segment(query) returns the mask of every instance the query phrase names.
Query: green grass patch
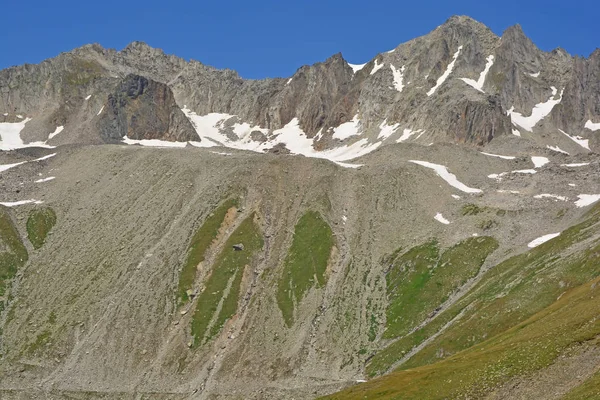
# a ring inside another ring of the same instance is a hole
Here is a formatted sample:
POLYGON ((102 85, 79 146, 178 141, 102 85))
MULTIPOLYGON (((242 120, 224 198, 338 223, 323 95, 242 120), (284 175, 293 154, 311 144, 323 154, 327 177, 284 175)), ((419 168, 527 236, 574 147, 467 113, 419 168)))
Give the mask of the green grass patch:
POLYGON ((472 203, 470 203, 462 206, 461 211, 463 216, 476 215, 477 215, 485 211, 487 209, 478 206, 472 203))
MULTIPOLYGON (((494 388, 516 376, 525 376, 548 366, 559 356, 574 344, 593 341, 600 333, 600 321, 597 317, 600 313, 600 302, 595 299, 600 293, 600 281, 596 280, 571 290, 552 304, 522 322, 500 334, 437 363, 397 372, 354 387, 328 397, 326 399, 407 399, 482 398, 494 388)), ((597 398, 598 390, 598 374, 571 393, 569 399, 586 399, 597 398)))
POLYGON ((440 256, 439 245, 434 241, 430 242, 412 249, 397 258, 386 276, 387 285, 388 305, 386 312, 386 329, 384 333, 384 338, 392 338, 404 335, 424 320, 456 290, 470 278, 476 275, 486 259, 498 246, 497 241, 490 237, 477 237, 467 239, 447 250, 440 256))
POLYGON ((238 305, 242 279, 245 266, 250 265, 255 254, 262 249, 264 243, 263 238, 258 227, 254 221, 254 213, 240 224, 228 239, 223 250, 216 259, 211 273, 206 282, 205 288, 199 296, 195 311, 192 320, 192 333, 195 347, 205 343, 220 332, 224 323, 236 313, 238 305), (240 243, 244 245, 244 250, 239 251, 233 250, 233 245, 240 243), (229 285, 229 292, 225 292, 229 285))
POLYGON ((49 207, 45 207, 32 210, 29 214, 26 225, 28 237, 34 248, 38 249, 42 247, 48 234, 55 224, 57 219, 54 210, 49 207))
POLYGON ((28 255, 27 250, 23 244, 20 236, 9 215, 0 209, 0 241, 3 249, 0 253, 0 296, 4 295, 10 282, 15 275, 18 269, 24 265, 28 259, 28 255))
POLYGON ((178 303, 181 306, 189 301, 188 290, 192 289, 196 278, 197 268, 198 264, 204 261, 206 252, 217 235, 227 213, 231 208, 238 206, 238 201, 234 199, 229 199, 222 204, 212 213, 208 217, 194 235, 189 246, 186 260, 181 272, 177 292, 178 303))
POLYGON ((284 262, 282 276, 278 284, 277 299, 278 305, 282 312, 285 323, 289 328, 293 324, 294 308, 302 299, 311 287, 323 287, 327 280, 326 271, 329 259, 334 242, 332 230, 318 212, 310 211, 302 216, 296 225, 291 246, 284 262))

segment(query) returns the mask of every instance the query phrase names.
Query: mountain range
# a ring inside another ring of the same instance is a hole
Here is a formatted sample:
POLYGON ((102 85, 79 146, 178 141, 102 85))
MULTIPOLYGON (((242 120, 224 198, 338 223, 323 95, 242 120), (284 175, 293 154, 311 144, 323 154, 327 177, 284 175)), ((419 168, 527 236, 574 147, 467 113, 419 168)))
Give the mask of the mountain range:
POLYGON ((454 16, 425 36, 411 40, 358 66, 337 54, 320 63, 300 67, 291 78, 244 80, 236 73, 169 55, 138 41, 119 51, 90 44, 34 65, 23 65, 0 70, 0 397, 8 399, 314 399, 365 399, 591 399, 600 397, 599 301, 600 185, 600 48, 586 58, 570 56, 565 50, 540 51, 517 24, 499 36, 470 17, 454 16))

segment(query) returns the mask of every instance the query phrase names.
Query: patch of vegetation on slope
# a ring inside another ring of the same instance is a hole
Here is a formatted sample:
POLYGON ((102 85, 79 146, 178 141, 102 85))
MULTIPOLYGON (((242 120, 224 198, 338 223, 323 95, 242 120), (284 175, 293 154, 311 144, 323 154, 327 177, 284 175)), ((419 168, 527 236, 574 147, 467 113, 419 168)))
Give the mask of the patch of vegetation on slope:
POLYGON ((254 221, 255 214, 252 214, 241 223, 228 239, 223 250, 218 256, 215 262, 211 273, 206 282, 204 290, 199 296, 192 322, 192 333, 195 347, 203 344, 219 333, 225 322, 235 314, 238 306, 241 282, 245 267, 250 265, 254 255, 262 249, 264 242, 258 226, 254 221), (243 250, 233 249, 236 244, 243 244, 243 250))
POLYGON ((595 373, 592 377, 587 380, 582 384, 569 392, 561 400, 596 400, 600 398, 600 371, 595 373))
POLYGON ((53 209, 49 207, 42 207, 44 208, 33 209, 29 214, 26 225, 29 242, 30 241, 35 249, 41 248, 45 242, 47 235, 56 223, 56 215, 53 209))
POLYGON ((10 281, 15 275, 18 269, 23 266, 28 259, 28 254, 19 234, 10 217, 5 211, 0 210, 0 296, 4 295, 10 281))
POLYGON ((446 251, 440 256, 438 244, 434 241, 413 248, 394 260, 386 276, 388 301, 386 329, 384 335, 387 339, 407 334, 420 323, 452 294, 456 290, 468 280, 476 275, 488 256, 498 248, 498 242, 490 237, 476 237, 464 240, 446 251))
POLYGON ((283 265, 283 273, 278 285, 277 296, 278 305, 282 312, 285 323, 289 328, 293 324, 294 310, 295 305, 299 304, 309 289, 315 286, 319 288, 324 286, 327 280, 326 271, 329 259, 334 243, 333 234, 331 228, 318 212, 310 211, 302 216, 296 225, 291 246, 283 265))
POLYGON ((205 260, 205 255, 211 244, 216 237, 228 211, 232 208, 239 206, 237 200, 233 199, 229 199, 222 204, 212 213, 208 217, 194 235, 189 246, 186 260, 181 272, 177 291, 178 301, 180 306, 190 301, 188 291, 192 289, 196 278, 197 266, 205 260))
MULTIPOLYGON (((596 345, 600 334, 600 321, 597 317, 600 313, 600 279, 597 278, 590 282, 568 291, 555 302, 517 325, 500 334, 435 364, 422 366, 417 368, 393 373, 328 397, 328 399, 407 399, 480 398, 501 384, 516 376, 523 376, 548 366, 574 343, 588 343, 596 345)), ((598 389, 592 388, 594 378, 572 393, 592 396, 598 389)))
POLYGON ((558 237, 525 253, 513 257, 501 263, 489 271, 478 284, 463 297, 427 325, 400 339, 375 356, 367 367, 367 373, 371 376, 383 373, 414 348, 428 340, 427 344, 400 368, 406 369, 434 363, 444 358, 466 349, 502 332, 547 307, 569 288, 586 282, 600 274, 600 243, 588 239, 600 231, 600 209, 598 205, 588 213, 584 221, 566 230, 558 237))

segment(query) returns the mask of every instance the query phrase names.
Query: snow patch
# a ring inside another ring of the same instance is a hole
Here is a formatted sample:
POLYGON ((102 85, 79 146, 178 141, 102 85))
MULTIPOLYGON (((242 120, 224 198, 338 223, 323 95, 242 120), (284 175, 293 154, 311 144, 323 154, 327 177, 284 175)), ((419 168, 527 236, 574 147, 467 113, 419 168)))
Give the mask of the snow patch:
POLYGON ((480 92, 484 93, 483 86, 485 82, 486 77, 490 69, 494 63, 494 57, 495 56, 491 55, 486 58, 487 62, 485 68, 481 73, 478 80, 476 81, 472 79, 465 78, 461 78, 462 81, 471 86, 480 92))
POLYGON ((561 149, 557 146, 553 146, 547 145, 546 147, 551 150, 557 152, 562 153, 564 154, 569 155, 571 154, 561 149))
POLYGON ((382 68, 383 68, 384 64, 385 63, 379 64, 378 65, 378 61, 379 60, 375 59, 374 66, 371 72, 370 71, 370 75, 373 75, 382 68))
POLYGON ((20 165, 27 163, 27 161, 24 161, 22 162, 10 164, 0 165, 0 172, 2 172, 20 165))
POLYGON ((48 140, 52 139, 54 137, 60 133, 64 130, 64 126, 58 126, 55 130, 55 131, 49 134, 48 140))
POLYGON ((441 213, 437 213, 434 219, 441 223, 446 225, 450 224, 450 220, 449 222, 446 218, 445 219, 441 213))
POLYGON ((558 130, 565 135, 570 139, 581 146, 588 150, 590 150, 589 144, 589 140, 584 138, 580 136, 572 136, 560 129, 558 130))
POLYGON ((398 70, 393 66, 395 65, 390 65, 393 75, 393 80, 395 89, 399 91, 397 92, 402 92, 404 87, 403 80, 403 74, 405 70, 405 66, 403 66, 398 70))
POLYGON ((289 78, 287 82, 286 81, 286 85, 288 85, 292 82, 293 78, 289 78))
POLYGON ((103 105, 97 114, 99 116, 102 112, 104 110, 104 106, 103 105))
POLYGON ((425 131, 421 130, 413 131, 410 129, 405 129, 404 128, 403 133, 400 138, 397 139, 396 142, 399 143, 403 142, 411 138, 413 135, 417 134, 421 134, 425 131))
POLYGON ((571 163, 569 164, 561 164, 561 166, 566 167, 581 167, 589 165, 591 163, 571 163))
POLYGON ((560 231, 559 233, 548 234, 540 237, 530 242, 528 245, 529 248, 534 248, 555 238, 561 235, 560 231))
POLYGON ((41 183, 51 181, 55 179, 55 177, 54 176, 50 176, 50 177, 39 179, 33 182, 36 183, 41 183))
POLYGON ((549 198, 562 201, 566 201, 570 200, 566 197, 552 194, 540 194, 533 197, 536 199, 540 199, 549 198))
POLYGON ((90 99, 92 95, 91 94, 87 96, 85 98, 86 101, 90 99))
POLYGON ((453 71, 455 63, 463 47, 461 44, 456 52, 453 57, 453 59, 448 65, 446 70, 443 75, 438 78, 436 85, 427 92, 428 97, 429 96, 433 95, 438 88, 444 83, 451 73, 453 71))
POLYGON ((530 116, 526 117, 520 113, 515 111, 513 106, 508 112, 509 117, 510 116, 513 123, 526 130, 532 132, 534 127, 551 112, 555 105, 559 104, 562 100, 564 89, 561 92, 558 99, 554 99, 557 93, 557 89, 552 85, 552 94, 546 102, 536 104, 533 109, 530 116))
POLYGON ((31 121, 31 118, 27 118, 20 122, 10 123, 0 123, 0 150, 7 151, 22 148, 32 147, 55 148, 52 146, 48 145, 44 142, 36 142, 24 143, 20 136, 20 133, 27 122, 31 121))
POLYGON ((360 64, 353 64, 347 63, 352 69, 354 74, 355 74, 359 71, 363 69, 367 64, 368 63, 360 64))
POLYGON ((590 120, 588 120, 585 125, 584 127, 592 131, 596 131, 600 130, 600 123, 594 123, 590 120))
POLYGON ((126 135, 122 140, 123 143, 130 145, 139 145, 147 147, 172 147, 181 148, 186 146, 188 142, 175 142, 167 141, 156 139, 143 139, 141 140, 129 139, 126 135))
POLYGON ((441 165, 428 162, 424 161, 414 160, 409 160, 409 162, 423 166, 432 169, 444 180, 453 187, 466 193, 480 193, 483 191, 476 188, 472 188, 467 186, 458 180, 456 176, 448 171, 447 167, 441 165))
POLYGON ((344 140, 351 137, 360 135, 359 128, 359 124, 360 122, 358 113, 356 114, 351 121, 344 123, 333 129, 334 132, 332 137, 335 139, 344 140))
POLYGON ((483 152, 479 152, 482 154, 487 155, 485 156, 495 157, 508 160, 513 160, 517 157, 513 156, 506 156, 489 153, 483 152))
POLYGON ((390 137, 396 130, 399 126, 399 124, 397 123, 393 125, 388 125, 387 123, 387 119, 380 124, 379 129, 380 127, 380 132, 377 138, 380 139, 384 139, 384 140, 390 137))
POLYGON ((460 196, 453 194, 450 196, 457 200, 460 200, 461 198, 460 196))
POLYGON ((0 202, 0 206, 1 205, 8 207, 11 207, 28 204, 34 203, 35 204, 41 204, 44 202, 42 201, 41 201, 33 199, 28 199, 30 200, 24 200, 12 202, 0 202))
POLYGON ((521 137, 521 134, 519 130, 515 129, 513 129, 512 132, 512 134, 518 137, 521 137))
POLYGON ((550 161, 548 158, 539 156, 533 156, 535 157, 531 157, 531 159, 534 165, 534 168, 540 168, 549 163, 550 161))
POLYGON ((575 202, 575 204, 578 208, 582 208, 592 204, 600 200, 600 194, 581 194, 577 196, 580 199, 575 202))
POLYGON ((529 75, 532 77, 536 78, 540 76, 541 71, 536 72, 538 73, 530 73, 529 75))

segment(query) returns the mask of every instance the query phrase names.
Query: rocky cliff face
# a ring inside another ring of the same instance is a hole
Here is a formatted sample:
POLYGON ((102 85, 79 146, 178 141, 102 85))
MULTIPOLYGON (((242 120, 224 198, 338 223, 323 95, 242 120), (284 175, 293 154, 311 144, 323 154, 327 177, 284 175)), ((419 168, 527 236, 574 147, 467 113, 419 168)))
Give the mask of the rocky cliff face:
POLYGON ((137 75, 129 74, 119 85, 114 93, 110 94, 98 120, 98 131, 103 140, 111 142, 119 141, 126 137, 136 140, 151 139, 160 139, 170 141, 199 141, 198 136, 192 125, 175 102, 171 89, 166 85, 137 75))
MULTIPOLYGON (((363 66, 352 66, 338 53, 322 63, 302 67, 289 79, 244 80, 232 70, 218 70, 195 61, 188 62, 136 41, 121 51, 108 50, 96 45, 88 45, 39 64, 11 68, 0 72, 0 111, 9 115, 22 114, 32 118, 21 135, 27 140, 43 140, 58 126, 64 126, 66 133, 53 140, 58 143, 99 141, 99 137, 119 138, 123 131, 110 132, 91 121, 126 75, 135 74, 168 86, 178 106, 199 117, 215 114, 223 116, 216 124, 224 139, 212 136, 218 143, 263 151, 287 146, 272 140, 276 131, 295 121, 316 150, 326 150, 364 140, 375 147, 398 140, 405 130, 422 133, 409 139, 420 143, 441 142, 459 142, 482 146, 496 137, 517 134, 540 145, 558 144, 573 151, 584 151, 558 130, 595 141, 592 130, 585 127, 588 120, 594 123, 600 122, 599 57, 597 51, 587 59, 573 57, 560 49, 547 53, 540 51, 525 35, 519 25, 511 27, 500 38, 481 24, 467 17, 453 17, 429 34, 400 45, 396 49, 380 54, 363 66), (335 131, 340 125, 354 122, 352 135, 336 135, 335 131), (531 115, 536 105, 548 103, 549 99, 555 102, 540 116, 531 115), (260 129, 228 129, 236 123, 260 129), (393 126, 392 135, 382 135, 382 126, 393 126)), ((168 140, 186 140, 194 135, 157 131, 149 136, 168 140)), ((201 123, 196 125, 200 137, 206 136, 201 123)))

